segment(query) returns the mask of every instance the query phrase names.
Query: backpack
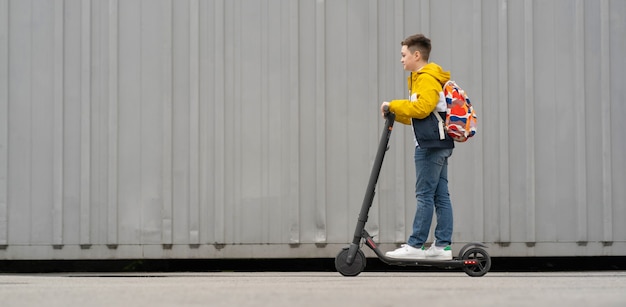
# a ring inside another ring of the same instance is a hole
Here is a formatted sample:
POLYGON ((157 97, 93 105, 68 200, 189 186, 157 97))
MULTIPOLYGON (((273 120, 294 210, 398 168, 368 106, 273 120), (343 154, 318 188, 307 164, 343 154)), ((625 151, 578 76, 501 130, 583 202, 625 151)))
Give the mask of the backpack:
POLYGON ((469 138, 476 134, 477 116, 465 91, 458 86, 454 81, 450 80, 443 85, 443 94, 446 100, 447 107, 445 123, 438 112, 434 112, 440 124, 440 125, 445 124, 445 131, 455 142, 465 142, 469 138))

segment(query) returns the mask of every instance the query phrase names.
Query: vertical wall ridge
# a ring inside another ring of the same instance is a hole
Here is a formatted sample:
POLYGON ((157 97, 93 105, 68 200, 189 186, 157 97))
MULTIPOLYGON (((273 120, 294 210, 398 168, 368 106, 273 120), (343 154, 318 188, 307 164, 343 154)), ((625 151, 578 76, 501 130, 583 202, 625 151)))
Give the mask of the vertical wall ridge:
POLYGON ((63 159, 64 147, 64 115, 64 43, 64 4, 62 0, 56 0, 54 3, 54 70, 53 74, 54 84, 54 96, 53 143, 53 176, 52 181, 53 190, 52 239, 52 245, 63 245, 63 189, 64 167, 63 159))
MULTIPOLYGON (((259 75, 260 90, 258 100, 259 105, 258 119, 259 127, 258 127, 261 137, 265 137, 268 140, 260 142, 259 151, 259 166, 261 174, 259 177, 259 196, 255 201, 262 210, 258 217, 258 238, 264 242, 269 242, 269 228, 271 207, 269 199, 271 182, 271 172, 270 165, 271 161, 269 143, 271 142, 272 132, 269 126, 270 116, 270 97, 269 88, 272 77, 270 73, 269 63, 270 61, 270 50, 269 33, 270 29, 269 14, 278 13, 278 19, 281 20, 280 16, 281 10, 270 10, 268 2, 266 6, 261 5, 261 9, 259 12, 260 18, 258 26, 260 32, 259 59, 260 57, 259 75)), ((277 109, 275 114, 281 115, 282 109, 277 109)))
POLYGON ((535 136, 534 121, 535 88, 534 83, 534 50, 533 33, 534 29, 533 14, 533 5, 532 1, 524 1, 524 62, 526 63, 524 73, 525 95, 525 126, 526 158, 525 183, 527 188, 526 201, 525 203, 526 207, 526 243, 536 243, 535 209, 536 203, 536 196, 535 187, 536 181, 535 176, 535 151, 534 140, 535 136))
MULTIPOLYGON (((378 0, 368 0, 368 16, 367 29, 369 33, 375 33, 370 35, 366 44, 368 52, 367 55, 367 63, 377 63, 379 56, 378 48, 379 40, 378 0)), ((368 108, 366 113, 372 115, 367 117, 367 120, 375 121, 377 123, 381 122, 379 113, 377 110, 379 103, 379 89, 377 85, 379 84, 379 69, 378 65, 368 64, 367 76, 362 77, 366 79, 367 85, 368 108), (376 108, 371 108, 371 106, 376 106, 376 108)), ((367 148, 376 148, 378 143, 377 138, 380 132, 379 124, 368 126, 364 133, 367 133, 367 148)), ((371 235, 380 235, 380 214, 381 206, 378 206, 377 210, 371 210, 370 226, 372 224, 371 235)), ((351 233, 353 224, 349 222, 349 233, 351 233)), ((380 194, 376 200, 380 204, 380 194)), ((379 181, 381 180, 383 176, 379 176, 379 181)), ((378 191, 382 190, 379 186, 378 191)), ((372 206, 374 209, 374 202, 372 206)))
MULTIPOLYGON (((407 232, 413 231, 410 223, 413 219, 416 201, 415 198, 415 189, 406 186, 415 179, 407 178, 405 168, 414 168, 413 159, 414 143, 410 143, 407 148, 404 143, 406 139, 404 132, 398 133, 398 132, 407 129, 398 129, 401 127, 396 127, 393 133, 398 136, 398 144, 401 144, 396 151, 395 158, 399 162, 395 164, 395 170, 396 174, 392 181, 395 185, 391 191, 397 195, 403 195, 410 194, 409 200, 404 197, 393 197, 390 199, 400 199, 394 205, 394 226, 393 233, 394 243, 406 242, 407 238, 407 232), (408 189, 412 193, 407 193, 408 189), (404 164, 408 162, 408 166, 404 164)), ((405 33, 404 26, 404 7, 402 2, 393 2, 391 9, 391 14, 392 18, 391 25, 394 35, 399 39, 390 41, 393 53, 387 54, 396 60, 398 56, 398 47, 405 33)), ((422 31, 424 35, 430 35, 430 3, 427 1, 420 2, 421 12, 420 26, 423 27, 422 31)), ((393 74, 394 89, 397 87, 401 88, 402 95, 397 97, 407 97, 407 85, 405 77, 407 74, 403 72, 402 74, 393 74)), ((413 136, 413 132, 409 129, 406 133, 413 136)), ((387 101, 395 97, 385 98, 383 99, 387 101)), ((397 65, 396 61, 390 62, 397 65)), ((395 72, 398 68, 392 68, 395 72)))
MULTIPOLYGON (((289 234, 285 237, 289 238, 288 242, 298 242, 299 238, 298 231, 293 229, 292 225, 297 224, 301 205, 300 196, 300 137, 302 128, 300 124, 300 109, 299 104, 300 90, 299 65, 300 61, 299 52, 299 34, 300 26, 298 18, 299 6, 297 1, 284 0, 284 3, 288 3, 289 7, 289 40, 291 44, 289 46, 289 56, 290 60, 289 71, 290 88, 289 97, 289 119, 288 126, 282 131, 290 131, 287 135, 290 141, 288 145, 289 158, 288 177, 289 179, 286 199, 282 200, 281 208, 287 207, 288 212, 285 217, 287 219, 289 234)), ((283 125, 287 124, 286 120, 283 125)))
MULTIPOLYGON (((511 242, 511 212, 510 187, 510 173, 511 167, 510 163, 509 122, 509 110, 508 103, 498 104, 499 114, 497 121, 499 130, 498 141, 499 146, 498 150, 499 154, 499 183, 498 188, 499 192, 499 231, 498 242, 511 242)), ((509 44, 508 37, 509 25, 508 11, 508 0, 499 0, 498 5, 498 60, 497 96, 499 101, 509 102, 509 100, 508 55, 508 48, 509 44)))
POLYGON ((173 201, 173 141, 172 137, 173 133, 173 91, 172 87, 173 59, 173 39, 172 35, 173 31, 173 0, 162 0, 163 20, 163 29, 161 45, 161 50, 163 51, 162 62, 162 99, 161 103, 163 112, 162 141, 162 151, 163 155, 162 162, 162 181, 163 195, 161 211, 162 227, 161 232, 162 244, 166 245, 170 245, 174 243, 173 234, 174 230, 173 201))
MULTIPOLYGON (((472 240, 484 240, 485 224, 485 194, 482 188, 483 180, 475 180, 472 189, 475 191, 472 203, 475 204, 473 222, 474 226, 472 240)), ((482 0, 474 0, 472 4, 473 12, 473 32, 477 34, 472 39, 481 42, 483 41, 482 26, 482 0)), ((471 173, 478 178, 485 178, 483 158, 484 153, 482 153, 484 138, 482 137, 475 140, 478 144, 473 145, 478 149, 478 153, 473 156, 473 161, 475 172, 471 173)), ((473 75, 479 80, 483 80, 482 59, 482 44, 474 44, 472 51, 473 60, 471 64, 473 75)), ((473 97, 484 97, 482 92, 483 87, 479 85, 474 88, 481 91, 475 93, 473 97)), ((480 99, 481 105, 484 99, 480 99)))
POLYGON ((110 0, 108 10, 108 76, 108 150, 107 205, 107 244, 114 245, 118 243, 118 208, 119 204, 118 199, 118 129, 119 125, 118 116, 118 72, 118 30, 118 13, 119 5, 118 0, 110 0))
MULTIPOLYGON (((315 8, 315 43, 316 48, 315 71, 316 75, 315 82, 315 92, 317 104, 316 107, 316 151, 315 155, 316 159, 316 170, 315 174, 316 178, 315 227, 315 242, 322 242, 326 240, 326 212, 325 208, 327 200, 326 191, 326 179, 327 174, 325 161, 327 157, 326 142, 326 88, 325 84, 326 80, 325 57, 326 46, 325 12, 326 6, 325 1, 317 1, 315 8)), ((299 231, 292 231, 291 243, 300 243, 299 231)))
POLYGON ((244 20, 240 14, 235 14, 242 11, 242 3, 237 1, 233 1, 232 19, 233 27, 233 59, 232 64, 233 76, 232 91, 233 111, 230 115, 233 123, 233 133, 232 170, 233 174, 232 189, 233 209, 231 218, 234 226, 233 233, 233 241, 238 242, 243 242, 243 230, 245 227, 239 218, 242 214, 242 204, 243 200, 242 193, 243 170, 242 166, 243 160, 242 148, 246 148, 243 143, 242 132, 246 127, 246 121, 239 118, 242 113, 242 105, 243 97, 241 89, 243 88, 242 81, 245 70, 240 60, 248 51, 244 49, 245 43, 242 38, 244 20))
POLYGON ((612 171, 612 165, 611 160, 612 156, 611 115, 610 75, 611 77, 610 52, 610 0, 601 0, 600 5, 600 20, 601 24, 600 29, 600 84, 602 139, 602 154, 601 158, 602 164, 602 226, 602 238, 603 242, 613 242, 613 226, 612 171))
POLYGON ((190 52, 189 57, 189 95, 190 99, 189 104, 189 136, 190 140, 189 157, 189 174, 190 178, 189 183, 189 244, 200 244, 200 210, 199 197, 200 193, 199 176, 200 161, 199 152, 199 59, 199 4, 198 0, 190 0, 189 7, 189 48, 190 52))
POLYGON ((0 245, 4 245, 8 244, 8 190, 8 163, 9 119, 8 115, 9 109, 9 46, 10 41, 9 36, 9 0, 0 0, 0 245))
MULTIPOLYGON (((574 31, 575 39, 574 58, 583 63, 573 63, 575 68, 575 99, 576 133, 577 136, 585 136, 587 129, 585 118, 586 110, 586 106, 585 99, 586 95, 585 84, 585 75, 586 59, 584 51, 585 49, 585 35, 584 0, 576 0, 575 9, 574 31)), ((576 192, 577 222, 577 229, 576 240, 579 242, 588 242, 587 214, 588 203, 587 194, 587 162, 586 145, 584 141, 587 137, 582 137, 577 139, 575 147, 576 192)))
POLYGON ((90 221, 91 207, 91 59, 91 2, 88 0, 82 0, 81 5, 81 73, 80 79, 81 111, 81 134, 80 138, 81 154, 81 160, 80 201, 80 245, 91 245, 90 221))
POLYGON ((214 219, 209 222, 213 223, 214 241, 219 244, 225 243, 225 205, 226 201, 225 196, 225 178, 226 144, 225 133, 221 133, 226 126, 225 123, 226 112, 225 103, 225 60, 225 34, 224 36, 226 16, 224 0, 216 0, 214 3, 214 13, 215 49, 215 67, 214 71, 215 87, 214 97, 215 111, 212 118, 215 144, 214 159, 214 194, 213 198, 214 202, 214 219))

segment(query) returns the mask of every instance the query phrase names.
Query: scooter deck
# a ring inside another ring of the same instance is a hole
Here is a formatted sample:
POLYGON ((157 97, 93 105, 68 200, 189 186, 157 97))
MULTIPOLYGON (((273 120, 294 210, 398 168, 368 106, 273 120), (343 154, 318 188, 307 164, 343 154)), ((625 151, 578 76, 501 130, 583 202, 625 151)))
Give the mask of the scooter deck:
POLYGON ((380 251, 376 245, 373 241, 371 237, 366 237, 365 243, 376 255, 381 261, 389 265, 408 266, 426 266, 448 268, 460 268, 466 266, 472 266, 477 264, 477 261, 474 259, 465 259, 454 258, 449 260, 433 259, 408 259, 394 258, 388 257, 380 251))

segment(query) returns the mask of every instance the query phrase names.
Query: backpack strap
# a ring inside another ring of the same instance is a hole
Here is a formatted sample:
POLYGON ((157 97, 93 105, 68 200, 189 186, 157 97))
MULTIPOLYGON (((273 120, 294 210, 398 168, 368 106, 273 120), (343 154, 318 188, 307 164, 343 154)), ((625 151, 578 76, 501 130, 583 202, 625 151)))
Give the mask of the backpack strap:
POLYGON ((444 140, 445 139, 445 135, 444 122, 438 111, 435 108, 435 111, 433 112, 436 117, 438 121, 438 128, 440 140, 444 140))

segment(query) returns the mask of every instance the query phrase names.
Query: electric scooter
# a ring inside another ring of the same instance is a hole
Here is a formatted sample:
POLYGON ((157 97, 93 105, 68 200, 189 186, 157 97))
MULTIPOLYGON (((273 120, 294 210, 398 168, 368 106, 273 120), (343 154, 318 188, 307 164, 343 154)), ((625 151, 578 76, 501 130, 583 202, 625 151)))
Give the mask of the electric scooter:
POLYGON ((338 272, 344 276, 357 276, 363 271, 366 265, 366 256, 360 248, 362 240, 376 255, 380 260, 389 265, 408 266, 426 266, 442 268, 460 268, 468 275, 472 277, 477 277, 484 276, 489 270, 491 266, 491 258, 485 249, 487 246, 481 243, 469 243, 462 247, 458 255, 451 260, 407 259, 399 259, 387 257, 384 253, 380 251, 373 239, 365 229, 365 225, 368 219, 368 212, 373 202, 376 186, 386 151, 390 148, 388 146, 395 119, 395 114, 385 110, 385 124, 378 148, 377 154, 373 165, 365 195, 359 215, 352 243, 348 246, 343 248, 338 254, 335 259, 335 267, 338 272))

